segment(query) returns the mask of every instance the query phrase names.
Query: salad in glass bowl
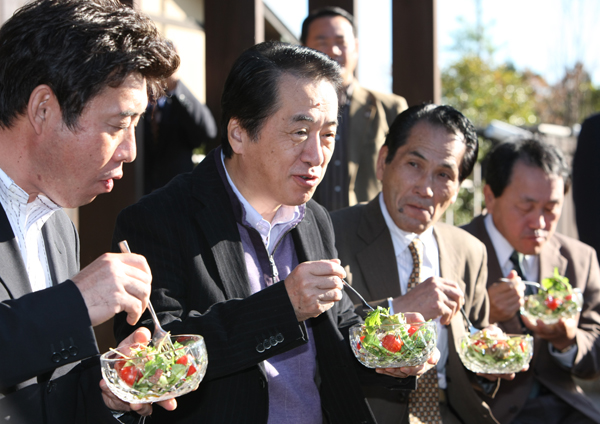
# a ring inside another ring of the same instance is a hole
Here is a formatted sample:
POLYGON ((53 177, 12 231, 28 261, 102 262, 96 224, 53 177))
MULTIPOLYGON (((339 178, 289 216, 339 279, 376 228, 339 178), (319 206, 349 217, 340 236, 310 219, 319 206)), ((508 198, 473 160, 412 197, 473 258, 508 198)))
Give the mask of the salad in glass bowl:
POLYGON ((533 354, 533 337, 530 335, 508 335, 501 331, 498 327, 489 329, 485 329, 471 335, 467 335, 463 336, 458 347, 459 357, 466 368, 475 373, 496 374, 507 374, 519 372, 530 362, 533 354))
POLYGON ((206 347, 203 337, 199 335, 179 335, 170 337, 174 349, 167 348, 162 342, 159 346, 135 344, 112 349, 101 356, 101 368, 104 379, 112 392, 123 401, 130 403, 148 403, 161 401, 185 394, 196 389, 204 376, 208 363, 206 347))
POLYGON ((436 323, 432 321, 411 323, 407 323, 403 314, 389 315, 388 309, 379 307, 366 316, 364 324, 357 324, 350 328, 350 342, 353 353, 362 364, 370 368, 396 368, 422 365, 428 359, 436 345, 437 337, 436 323))
POLYGON ((547 325, 554 324, 561 318, 573 318, 581 311, 583 303, 583 297, 581 291, 577 288, 573 289, 570 284, 568 278, 559 275, 557 268, 554 268, 554 277, 542 279, 541 288, 538 293, 526 296, 524 300, 524 304, 521 309, 521 314, 534 323, 538 320, 542 321, 547 325))

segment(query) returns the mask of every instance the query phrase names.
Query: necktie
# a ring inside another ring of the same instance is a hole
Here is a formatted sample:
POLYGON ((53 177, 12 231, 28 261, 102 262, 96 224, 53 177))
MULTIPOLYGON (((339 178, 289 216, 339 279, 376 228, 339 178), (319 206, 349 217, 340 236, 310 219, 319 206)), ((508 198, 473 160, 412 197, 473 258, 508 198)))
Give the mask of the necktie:
MULTIPOLYGON (((409 401, 409 424, 442 424, 439 406, 439 392, 437 372, 436 366, 434 367, 418 378, 417 389, 410 394, 409 401)), ((423 253, 423 242, 416 237, 408 246, 413 259, 413 269, 409 278, 407 291, 413 289, 416 285, 420 283, 420 276, 423 253)))
MULTIPOLYGON (((523 255, 514 250, 509 259, 512 262, 514 269, 522 280, 527 280, 522 269, 520 265, 522 256, 523 255)), ((533 294, 532 286, 526 285, 525 288, 525 295, 528 295, 533 294)))

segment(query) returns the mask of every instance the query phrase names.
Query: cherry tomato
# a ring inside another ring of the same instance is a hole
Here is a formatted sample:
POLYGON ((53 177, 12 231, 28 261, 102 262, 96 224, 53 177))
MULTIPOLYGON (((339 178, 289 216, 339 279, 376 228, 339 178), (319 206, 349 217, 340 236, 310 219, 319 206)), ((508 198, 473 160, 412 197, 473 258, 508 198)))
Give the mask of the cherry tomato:
POLYGON ((570 301, 572 299, 572 295, 571 294, 567 294, 569 295, 565 296, 565 300, 570 301))
POLYGON ((361 342, 364 340, 365 336, 361 336, 360 339, 360 340, 357 344, 357 349, 360 350, 361 348, 361 342))
POLYGON ((474 341, 474 345, 479 346, 485 349, 487 346, 485 342, 482 340, 478 339, 474 341))
POLYGON ((126 362, 125 360, 120 360, 115 363, 114 370, 118 372, 116 373, 120 373, 121 369, 125 366, 126 362))
POLYGON ((176 362, 177 364, 186 365, 188 361, 188 359, 187 355, 184 355, 179 358, 178 358, 176 362))
POLYGON ((195 366, 194 365, 190 365, 188 369, 186 377, 187 376, 189 376, 193 374, 197 371, 195 366))
POLYGON ((391 352, 396 352, 400 351, 404 343, 399 339, 390 334, 387 334, 383 339, 381 345, 386 349, 391 352))
POLYGON ((411 336, 420 328, 416 326, 411 326, 408 330, 408 334, 411 336))
POLYGON ((132 386, 137 381, 140 376, 139 370, 134 366, 126 366, 121 369, 120 373, 120 377, 127 385, 132 386))
POLYGON ((562 301, 551 296, 548 296, 545 301, 546 306, 553 311, 559 307, 562 303, 562 301))

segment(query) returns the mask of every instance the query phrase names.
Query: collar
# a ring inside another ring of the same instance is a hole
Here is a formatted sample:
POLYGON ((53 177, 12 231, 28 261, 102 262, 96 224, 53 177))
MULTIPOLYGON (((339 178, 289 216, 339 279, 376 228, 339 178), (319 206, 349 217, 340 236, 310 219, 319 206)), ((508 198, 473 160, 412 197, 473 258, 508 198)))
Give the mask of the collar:
MULTIPOLYGON (((494 225, 492 214, 488 213, 484 218, 484 224, 494 248, 500 266, 504 275, 506 275, 513 267, 510 257, 515 249, 512 246, 499 231, 494 225)), ((521 267, 528 280, 537 281, 538 271, 538 255, 523 255, 521 267)))
POLYGON ((418 234, 401 230, 394 222, 388 211, 383 198, 383 191, 379 195, 379 204, 385 221, 391 235, 395 253, 396 256, 400 255, 416 237, 420 238, 423 243, 424 249, 423 253, 425 257, 430 259, 430 262, 434 263, 433 260, 430 256, 438 254, 434 251, 433 247, 437 245, 433 231, 433 226, 429 227, 423 233, 418 234))
POLYGON ((4 208, 11 224, 16 225, 26 230, 39 220, 43 224, 55 211, 62 208, 56 204, 44 195, 40 194, 35 198, 33 202, 29 202, 29 195, 20 187, 0 168, 0 202, 4 208))
POLYGON ((226 179, 233 193, 241 205, 242 213, 241 220, 243 224, 246 224, 255 229, 264 237, 268 236, 272 228, 279 225, 284 226, 284 231, 298 224, 303 219, 305 212, 305 204, 298 206, 294 206, 282 205, 277 211, 271 223, 265 220, 262 216, 245 198, 237 188, 228 173, 224 163, 225 156, 221 149, 219 150, 220 162, 226 179))

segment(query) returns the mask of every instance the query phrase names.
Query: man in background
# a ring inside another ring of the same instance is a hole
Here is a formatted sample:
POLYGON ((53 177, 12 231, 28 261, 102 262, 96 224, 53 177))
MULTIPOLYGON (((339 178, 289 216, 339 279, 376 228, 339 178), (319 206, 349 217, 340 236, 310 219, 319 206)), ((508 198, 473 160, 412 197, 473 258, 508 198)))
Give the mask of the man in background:
POLYGON ((600 412, 582 392, 572 377, 591 379, 600 375, 600 275, 596 252, 591 247, 573 239, 554 232, 561 214, 564 198, 570 184, 570 174, 564 158, 558 149, 538 140, 523 140, 499 144, 489 154, 487 160, 484 193, 488 214, 477 217, 464 228, 483 242, 488 250, 488 275, 487 286, 490 302, 490 323, 496 323, 507 333, 533 332, 535 347, 529 370, 517 374, 515 380, 503 383, 494 399, 488 402, 496 419, 502 423, 600 423, 600 412), (560 319, 556 324, 546 325, 540 320, 532 323, 519 313, 525 291, 520 279, 537 282, 552 276, 555 268, 583 293, 584 303, 580 316, 573 319, 560 319), (510 281, 499 281, 506 276, 510 281))
MULTIPOLYGON (((201 103, 181 80, 177 71, 167 79, 166 94, 148 106, 143 124, 144 146, 144 193, 148 193, 167 184, 172 178, 181 173, 192 171, 194 164, 192 160, 193 150, 209 142, 217 136, 217 128, 213 116, 207 106, 201 103)), ((167 41, 175 48, 172 42, 167 41)))
MULTIPOLYGON (((93 328, 123 310, 132 325, 136 322, 146 307, 150 292, 151 273, 145 258, 132 254, 105 254, 79 272, 79 239, 74 226, 62 209, 86 205, 101 193, 108 193, 122 176, 122 163, 134 161, 136 154, 134 129, 147 105, 149 95, 155 99, 162 91, 161 84, 179 65, 178 55, 161 39, 152 21, 114 0, 36 0, 21 8, 0 29, 0 347, 0 421, 14 423, 45 423, 70 424, 115 422, 111 410, 136 410, 145 416, 153 409, 148 405, 129 405, 117 400, 102 382, 93 328)), ((125 343, 148 341, 149 332, 140 330, 126 339, 125 343)), ((166 408, 174 409, 175 401, 167 401, 166 408)))
POLYGON ((327 173, 315 193, 314 199, 331 211, 373 199, 382 188, 375 175, 377 156, 380 148, 383 144, 390 125, 396 116, 408 106, 405 99, 397 95, 380 93, 365 88, 359 84, 354 75, 358 60, 359 45, 353 18, 348 12, 338 7, 327 7, 312 11, 302 24, 301 41, 303 45, 321 51, 339 63, 341 69, 343 89, 340 104, 340 120, 336 137, 335 149, 327 173))

